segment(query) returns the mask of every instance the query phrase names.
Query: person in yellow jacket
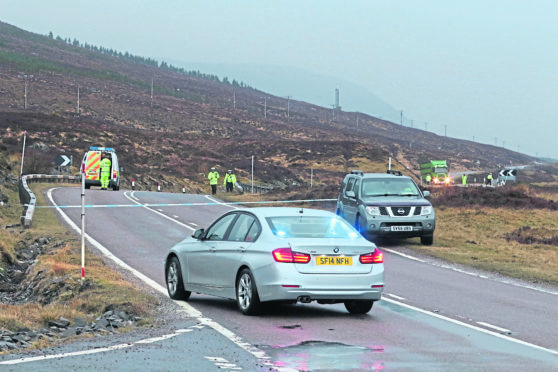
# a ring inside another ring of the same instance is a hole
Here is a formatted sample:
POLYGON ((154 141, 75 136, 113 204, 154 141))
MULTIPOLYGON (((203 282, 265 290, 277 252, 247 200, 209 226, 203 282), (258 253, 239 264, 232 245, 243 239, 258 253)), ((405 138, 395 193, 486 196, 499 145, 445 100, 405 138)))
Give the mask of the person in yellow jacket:
POLYGON ((208 177, 210 184, 212 192, 212 195, 215 195, 216 193, 219 176, 218 172, 216 171, 215 167, 212 167, 210 173, 209 171, 208 177))
POLYGON ((110 178, 111 162, 109 158, 105 157, 101 160, 100 165, 100 173, 101 189, 103 190, 107 190, 109 183, 110 178))
POLYGON ((225 176, 224 181, 225 189, 226 187, 226 192, 232 192, 236 183, 236 177, 234 173, 232 173, 232 170, 228 170, 227 174, 225 176))

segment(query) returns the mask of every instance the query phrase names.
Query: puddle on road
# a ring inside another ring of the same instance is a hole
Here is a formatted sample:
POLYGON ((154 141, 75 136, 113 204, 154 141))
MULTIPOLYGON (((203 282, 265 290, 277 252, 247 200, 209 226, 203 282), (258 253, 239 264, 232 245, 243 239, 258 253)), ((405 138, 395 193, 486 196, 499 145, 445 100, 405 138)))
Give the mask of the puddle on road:
POLYGON ((273 364, 278 367, 287 367, 302 371, 379 371, 384 369, 384 363, 380 355, 384 350, 383 346, 379 346, 371 348, 359 346, 348 345, 340 343, 317 341, 306 341, 299 344, 284 347, 268 346, 260 346, 270 358, 273 364))

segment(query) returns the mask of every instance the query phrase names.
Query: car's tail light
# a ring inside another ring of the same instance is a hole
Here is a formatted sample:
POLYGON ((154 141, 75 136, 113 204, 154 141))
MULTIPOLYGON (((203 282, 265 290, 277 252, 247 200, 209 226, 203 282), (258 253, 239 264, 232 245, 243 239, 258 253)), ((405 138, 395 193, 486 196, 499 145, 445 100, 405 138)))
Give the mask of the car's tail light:
POLYGON ((361 255, 360 258, 360 262, 363 264, 368 264, 383 263, 383 254, 380 250, 376 248, 374 252, 369 253, 361 255))
POLYGON ((272 254, 276 262, 295 263, 308 263, 310 260, 310 255, 303 253, 298 252, 294 252, 289 248, 279 248, 272 251, 272 254))

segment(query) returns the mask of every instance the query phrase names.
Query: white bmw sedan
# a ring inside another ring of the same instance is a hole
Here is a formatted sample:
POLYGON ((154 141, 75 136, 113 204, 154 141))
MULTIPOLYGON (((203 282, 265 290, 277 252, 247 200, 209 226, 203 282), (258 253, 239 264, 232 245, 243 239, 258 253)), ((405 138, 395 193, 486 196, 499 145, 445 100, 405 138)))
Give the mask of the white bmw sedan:
POLYGON ((351 314, 364 314, 370 311, 375 301, 380 300, 384 286, 383 254, 375 245, 364 238, 347 222, 333 213, 324 210, 273 207, 231 210, 218 218, 209 228, 196 230, 194 234, 171 248, 165 259, 165 275, 169 297, 178 300, 187 300, 193 292, 235 299, 242 314, 253 315, 261 312, 263 303, 275 301, 309 303, 313 301, 323 304, 343 303, 351 314))

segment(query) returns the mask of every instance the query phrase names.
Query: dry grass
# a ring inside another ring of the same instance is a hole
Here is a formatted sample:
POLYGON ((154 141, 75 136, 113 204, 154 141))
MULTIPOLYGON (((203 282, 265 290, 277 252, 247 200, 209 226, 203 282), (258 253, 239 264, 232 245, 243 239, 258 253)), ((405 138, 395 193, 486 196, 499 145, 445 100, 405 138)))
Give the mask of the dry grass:
POLYGON ((412 249, 449 261, 471 266, 505 275, 530 281, 543 281, 558 286, 558 247, 553 245, 535 244, 521 244, 514 241, 508 241, 507 236, 521 227, 528 226, 534 229, 545 228, 545 235, 550 234, 558 235, 558 222, 555 212, 543 210, 520 210, 481 208, 476 209, 456 208, 437 208, 437 226, 434 245, 430 247, 422 246, 417 242, 413 242, 412 249))
MULTIPOLYGON (((36 210, 33 222, 33 228, 25 232, 26 240, 32 240, 40 236, 47 236, 52 240, 62 241, 61 248, 54 249, 41 256, 30 272, 31 278, 42 270, 43 273, 38 285, 49 285, 51 278, 64 278, 65 285, 57 302, 44 306, 38 304, 12 305, 0 305, 0 328, 15 330, 22 327, 26 327, 32 329, 43 328, 49 320, 56 320, 62 317, 72 320, 76 317, 91 319, 101 314, 109 304, 115 304, 121 309, 142 317, 144 323, 153 321, 157 300, 138 289, 124 279, 121 274, 113 270, 104 264, 101 258, 88 253, 86 257, 86 282, 81 282, 81 250, 80 241, 60 225, 52 209, 41 208, 36 210)), ((45 205, 42 190, 53 186, 49 184, 33 184, 32 188, 37 198, 38 205, 45 205)), ((38 343, 35 347, 41 347, 38 343)))

